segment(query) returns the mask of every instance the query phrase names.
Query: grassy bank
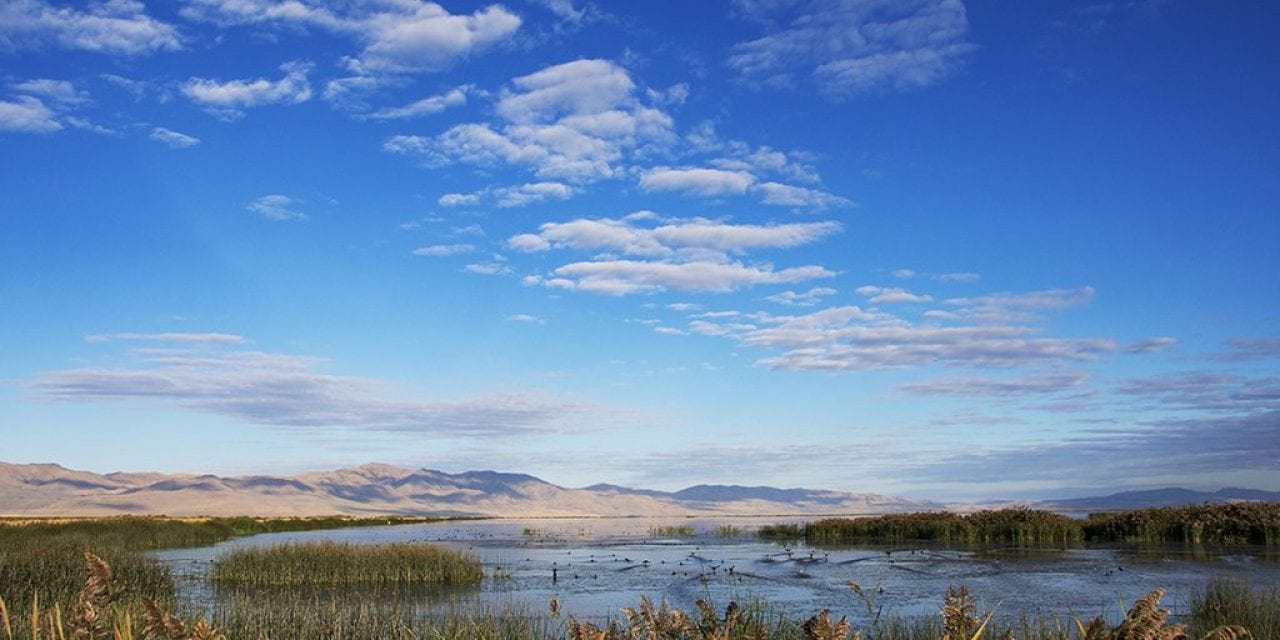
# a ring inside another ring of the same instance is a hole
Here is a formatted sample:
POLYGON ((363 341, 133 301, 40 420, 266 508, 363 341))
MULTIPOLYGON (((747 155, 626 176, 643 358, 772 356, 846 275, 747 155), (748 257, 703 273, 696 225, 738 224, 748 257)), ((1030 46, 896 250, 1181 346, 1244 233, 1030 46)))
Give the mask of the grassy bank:
POLYGON ((1069 545, 1090 542, 1104 543, 1117 542, 1209 544, 1280 544, 1280 503, 1240 503, 1151 509, 1092 515, 1087 520, 1075 520, 1049 511, 1025 509, 987 510, 965 515, 949 512, 926 512, 851 519, 845 518, 825 519, 803 525, 783 524, 760 527, 758 535, 765 538, 780 539, 801 538, 812 544, 844 544, 917 540, 950 543, 1004 543, 1046 545, 1069 545))
POLYGON ((326 541, 237 549, 214 560, 210 578, 216 584, 227 584, 257 586, 298 586, 413 585, 417 584, 450 585, 477 584, 483 577, 482 565, 475 557, 449 548, 423 543, 397 543, 381 545, 356 545, 326 541))
POLYGON ((42 520, 38 519, 0 520, 0 595, 12 603, 30 604, 34 598, 48 606, 58 605, 65 609, 71 605, 84 583, 84 553, 92 551, 114 568, 114 584, 122 601, 136 601, 138 596, 145 595, 164 603, 172 602, 174 587, 168 567, 146 556, 141 552, 157 549, 208 545, 235 537, 260 533, 421 522, 429 520, 422 518, 350 518, 344 517, 300 518, 175 518, 129 516, 112 518, 42 520))

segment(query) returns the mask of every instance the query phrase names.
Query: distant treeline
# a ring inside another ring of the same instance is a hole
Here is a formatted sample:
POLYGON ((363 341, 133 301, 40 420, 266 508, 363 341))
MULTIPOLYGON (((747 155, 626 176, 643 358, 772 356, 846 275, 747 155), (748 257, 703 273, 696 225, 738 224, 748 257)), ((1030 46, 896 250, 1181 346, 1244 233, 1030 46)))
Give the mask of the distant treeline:
POLYGON ((1050 511, 1018 508, 986 510, 964 515, 950 512, 926 512, 851 519, 846 518, 826 519, 804 524, 763 525, 758 531, 759 537, 777 539, 802 539, 811 544, 847 544, 863 542, 918 540, 952 543, 1003 543, 1049 545, 1066 545, 1090 542, 1135 542, 1213 544, 1280 544, 1280 503, 1233 503, 1226 504, 1144 509, 1113 513, 1091 514, 1087 519, 1077 520, 1050 511))

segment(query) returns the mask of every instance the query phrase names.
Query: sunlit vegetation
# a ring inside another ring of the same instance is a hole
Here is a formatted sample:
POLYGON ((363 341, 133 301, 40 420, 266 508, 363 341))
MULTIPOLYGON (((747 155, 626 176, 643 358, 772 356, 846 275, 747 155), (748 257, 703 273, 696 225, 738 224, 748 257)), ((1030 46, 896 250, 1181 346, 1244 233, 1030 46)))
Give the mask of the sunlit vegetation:
POLYGON ((802 539, 811 544, 848 544, 866 542, 916 540, 949 543, 1005 543, 1039 545, 1069 545, 1091 542, 1103 543, 1123 542, 1211 544, 1280 544, 1280 503, 1239 503, 1139 510, 1108 514, 1095 514, 1084 520, 1076 520, 1049 511, 1026 509, 985 510, 969 514, 934 512, 883 515, 878 517, 825 519, 805 524, 782 524, 759 527, 758 536, 775 539, 802 539))
POLYGON ((716 526, 715 531, 715 535, 720 538, 727 539, 737 539, 745 533, 742 528, 734 525, 725 524, 716 526))
POLYGON ((325 586, 429 584, 446 585, 477 584, 484 577, 481 563, 471 555, 447 547, 423 543, 396 543, 381 545, 358 545, 325 541, 237 549, 225 554, 215 560, 210 576, 213 583, 260 586, 291 586, 314 585, 325 586))
POLYGON ((650 527, 649 534, 654 537, 692 537, 696 533, 693 527, 685 525, 670 525, 664 526, 650 527))
POLYGON ((1239 544, 1243 543, 1273 545, 1280 544, 1280 503, 1233 503, 1218 505, 1199 505, 1171 508, 1142 509, 1111 514, 1093 514, 1083 523, 1086 539, 1091 541, 1124 542, 1169 542, 1199 544, 1239 544))
MULTIPOLYGON (((1135 602, 1123 619, 1113 626, 1100 617, 1087 622, 1076 618, 1022 619, 1008 626, 995 618, 995 611, 979 612, 966 587, 951 587, 943 598, 939 616, 910 619, 873 617, 858 629, 846 616, 823 610, 802 621, 773 613, 766 602, 742 607, 732 601, 722 612, 704 599, 697 602, 697 611, 692 613, 639 596, 638 606, 623 608, 621 617, 603 620, 561 619, 558 601, 552 600, 546 612, 496 611, 466 611, 421 615, 382 603, 374 597, 275 589, 234 602, 205 617, 183 619, 162 605, 142 596, 134 606, 122 601, 111 567, 95 556, 86 553, 83 585, 69 607, 32 602, 30 608, 11 609, 0 599, 0 631, 6 640, 100 639, 125 640, 233 640, 237 638, 311 640, 443 639, 544 640, 817 640, 981 640, 985 638, 1021 638, 1025 640, 1214 640, 1273 639, 1277 601, 1274 593, 1258 593, 1238 584, 1216 583, 1193 601, 1189 620, 1175 623, 1160 603, 1165 591, 1157 589, 1135 602), (1241 619, 1257 625, 1251 629, 1242 626, 1241 619)), ((864 594, 851 583, 855 596, 864 594)))
POLYGON ((143 554, 147 550, 208 545, 239 536, 269 532, 380 525, 429 521, 424 518, 176 518, 129 516, 125 517, 82 519, 18 519, 0 520, 0 595, 10 603, 23 603, 24 608, 36 601, 52 611, 55 606, 66 612, 84 585, 84 553, 92 551, 114 568, 113 587, 119 600, 137 604, 137 596, 146 595, 163 604, 172 603, 174 587, 168 566, 143 554))

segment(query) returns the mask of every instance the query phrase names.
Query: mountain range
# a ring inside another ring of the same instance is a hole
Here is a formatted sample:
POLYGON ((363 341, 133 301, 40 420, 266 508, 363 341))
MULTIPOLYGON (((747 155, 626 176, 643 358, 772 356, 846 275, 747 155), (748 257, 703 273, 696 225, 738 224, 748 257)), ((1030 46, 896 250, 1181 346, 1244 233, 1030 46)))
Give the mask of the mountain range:
POLYGON ((698 485, 674 492, 650 491, 603 484, 578 489, 561 487, 529 475, 477 470, 455 474, 425 469, 411 470, 383 463, 287 477, 125 473, 98 474, 67 469, 55 464, 0 464, 0 516, 163 514, 178 516, 201 515, 450 515, 515 517, 872 514, 940 508, 938 504, 867 493, 716 485, 698 485))
POLYGON ((143 473, 95 473, 68 469, 56 464, 0 464, 0 516, 93 516, 130 514, 303 516, 308 515, 433 515, 526 517, 607 516, 853 515, 949 509, 965 511, 983 507, 1024 506, 1067 512, 1100 511, 1234 501, 1280 501, 1280 492, 1231 488, 1210 492, 1174 488, 1116 493, 1104 496, 1030 502, 951 505, 875 494, 761 486, 697 485, 670 493, 601 483, 583 488, 563 488, 527 474, 474 471, 454 474, 375 463, 336 470, 283 477, 261 475, 230 477, 210 475, 143 473))

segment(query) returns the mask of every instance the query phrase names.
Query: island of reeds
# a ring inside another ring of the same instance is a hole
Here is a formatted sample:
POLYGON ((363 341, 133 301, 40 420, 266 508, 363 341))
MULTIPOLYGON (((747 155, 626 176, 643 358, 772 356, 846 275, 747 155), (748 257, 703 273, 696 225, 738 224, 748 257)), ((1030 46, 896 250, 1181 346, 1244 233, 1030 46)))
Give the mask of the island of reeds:
POLYGON ((996 543, 1047 545, 1069 545, 1085 543, 1117 543, 1241 544, 1280 545, 1280 503, 1233 503, 1228 504, 1145 509, 1114 513, 1091 514, 1087 519, 1077 520, 1050 511, 1014 508, 980 511, 970 514, 939 512, 897 514, 860 518, 830 518, 803 524, 782 524, 761 526, 756 533, 761 537, 776 539, 802 539, 811 544, 850 544, 914 540, 963 544, 996 543))

